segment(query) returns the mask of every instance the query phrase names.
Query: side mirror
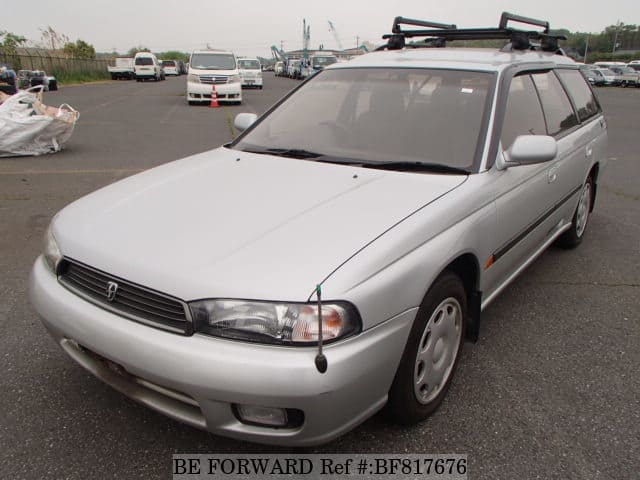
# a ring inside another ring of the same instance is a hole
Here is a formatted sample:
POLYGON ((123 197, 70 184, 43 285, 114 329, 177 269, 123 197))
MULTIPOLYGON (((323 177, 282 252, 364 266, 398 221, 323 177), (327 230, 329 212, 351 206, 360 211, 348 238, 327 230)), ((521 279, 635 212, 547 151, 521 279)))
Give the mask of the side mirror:
POLYGON ((499 169, 505 169, 513 166, 543 163, 551 160, 555 158, 557 154, 557 145, 556 141, 553 137, 544 135, 523 135, 517 137, 508 151, 505 152, 504 157, 499 163, 499 169))
POLYGON ((257 115, 252 113, 240 113, 235 117, 234 124, 235 128, 240 131, 243 131, 250 127, 257 119, 257 115))

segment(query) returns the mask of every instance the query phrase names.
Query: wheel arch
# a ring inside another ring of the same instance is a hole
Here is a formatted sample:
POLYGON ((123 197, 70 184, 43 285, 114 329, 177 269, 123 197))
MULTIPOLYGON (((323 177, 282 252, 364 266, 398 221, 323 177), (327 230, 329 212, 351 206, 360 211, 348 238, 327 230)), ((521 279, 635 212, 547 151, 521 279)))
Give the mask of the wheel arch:
POLYGON ((478 338, 479 334, 481 303, 481 291, 479 290, 480 280, 480 269, 477 257, 472 253, 465 253, 460 255, 450 262, 442 271, 450 271, 457 275, 463 283, 467 297, 467 304, 466 333, 466 339, 475 342, 478 338))
POLYGON ((592 167, 588 175, 592 180, 593 185, 591 203, 589 212, 592 212, 594 208, 595 204, 598 184, 598 180, 600 169, 599 162, 596 162, 592 167))

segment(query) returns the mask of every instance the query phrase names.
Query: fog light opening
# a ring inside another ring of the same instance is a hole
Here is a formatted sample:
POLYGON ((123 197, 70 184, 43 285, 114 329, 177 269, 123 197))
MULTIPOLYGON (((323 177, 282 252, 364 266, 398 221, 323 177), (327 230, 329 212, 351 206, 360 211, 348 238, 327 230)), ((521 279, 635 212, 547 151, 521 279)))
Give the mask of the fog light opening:
POLYGON ((234 404, 233 409, 234 413, 238 420, 245 424, 273 428, 295 428, 302 425, 304 417, 302 411, 295 409, 288 409, 273 407, 253 405, 246 405, 234 404))

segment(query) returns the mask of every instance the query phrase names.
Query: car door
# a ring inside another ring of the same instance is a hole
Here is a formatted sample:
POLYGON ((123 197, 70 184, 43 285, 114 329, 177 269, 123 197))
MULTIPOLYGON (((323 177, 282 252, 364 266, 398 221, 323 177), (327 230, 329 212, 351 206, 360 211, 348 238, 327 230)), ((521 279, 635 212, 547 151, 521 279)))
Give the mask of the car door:
MULTIPOLYGON (((606 123, 602 114, 602 110, 592 89, 576 70, 566 69, 557 69, 556 73, 570 99, 581 126, 577 131, 570 134, 566 140, 572 144, 573 154, 567 158, 563 174, 565 178, 564 187, 567 190, 579 188, 584 182, 594 164, 606 158, 606 123)), ((577 200, 577 195, 575 201, 569 202, 563 214, 572 219, 577 200)))
MULTIPOLYGON (((487 302, 507 283, 544 243, 554 226, 550 213, 557 200, 551 180, 557 168, 557 160, 530 165, 515 166, 500 170, 494 165, 489 174, 493 177, 491 182, 496 200, 496 230, 494 234, 494 248, 493 253, 484 266, 485 270, 483 283, 484 297, 487 302)), ((509 88, 505 106, 498 155, 504 155, 519 135, 547 135, 547 128, 542 108, 531 73, 524 72, 512 78, 509 88)))
MULTIPOLYGON (((550 214, 550 218, 553 224, 568 224, 571 220, 576 201, 586 173, 585 166, 590 159, 584 154, 588 153, 589 135, 581 125, 573 105, 555 71, 551 70, 544 72, 537 72, 531 75, 541 100, 546 123, 548 135, 553 136, 557 142, 558 153, 548 174, 549 194, 554 200, 553 210, 550 214)), ((575 74, 580 75, 576 69, 575 74)))

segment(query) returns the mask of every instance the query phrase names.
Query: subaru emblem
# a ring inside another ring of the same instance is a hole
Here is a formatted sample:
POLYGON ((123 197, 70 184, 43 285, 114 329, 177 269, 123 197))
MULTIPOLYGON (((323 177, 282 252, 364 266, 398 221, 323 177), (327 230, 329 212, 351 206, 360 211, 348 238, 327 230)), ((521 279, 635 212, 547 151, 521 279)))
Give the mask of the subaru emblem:
POLYGON ((106 292, 107 294, 107 301, 112 302, 115 298, 119 286, 116 282, 110 281, 107 284, 106 292))

